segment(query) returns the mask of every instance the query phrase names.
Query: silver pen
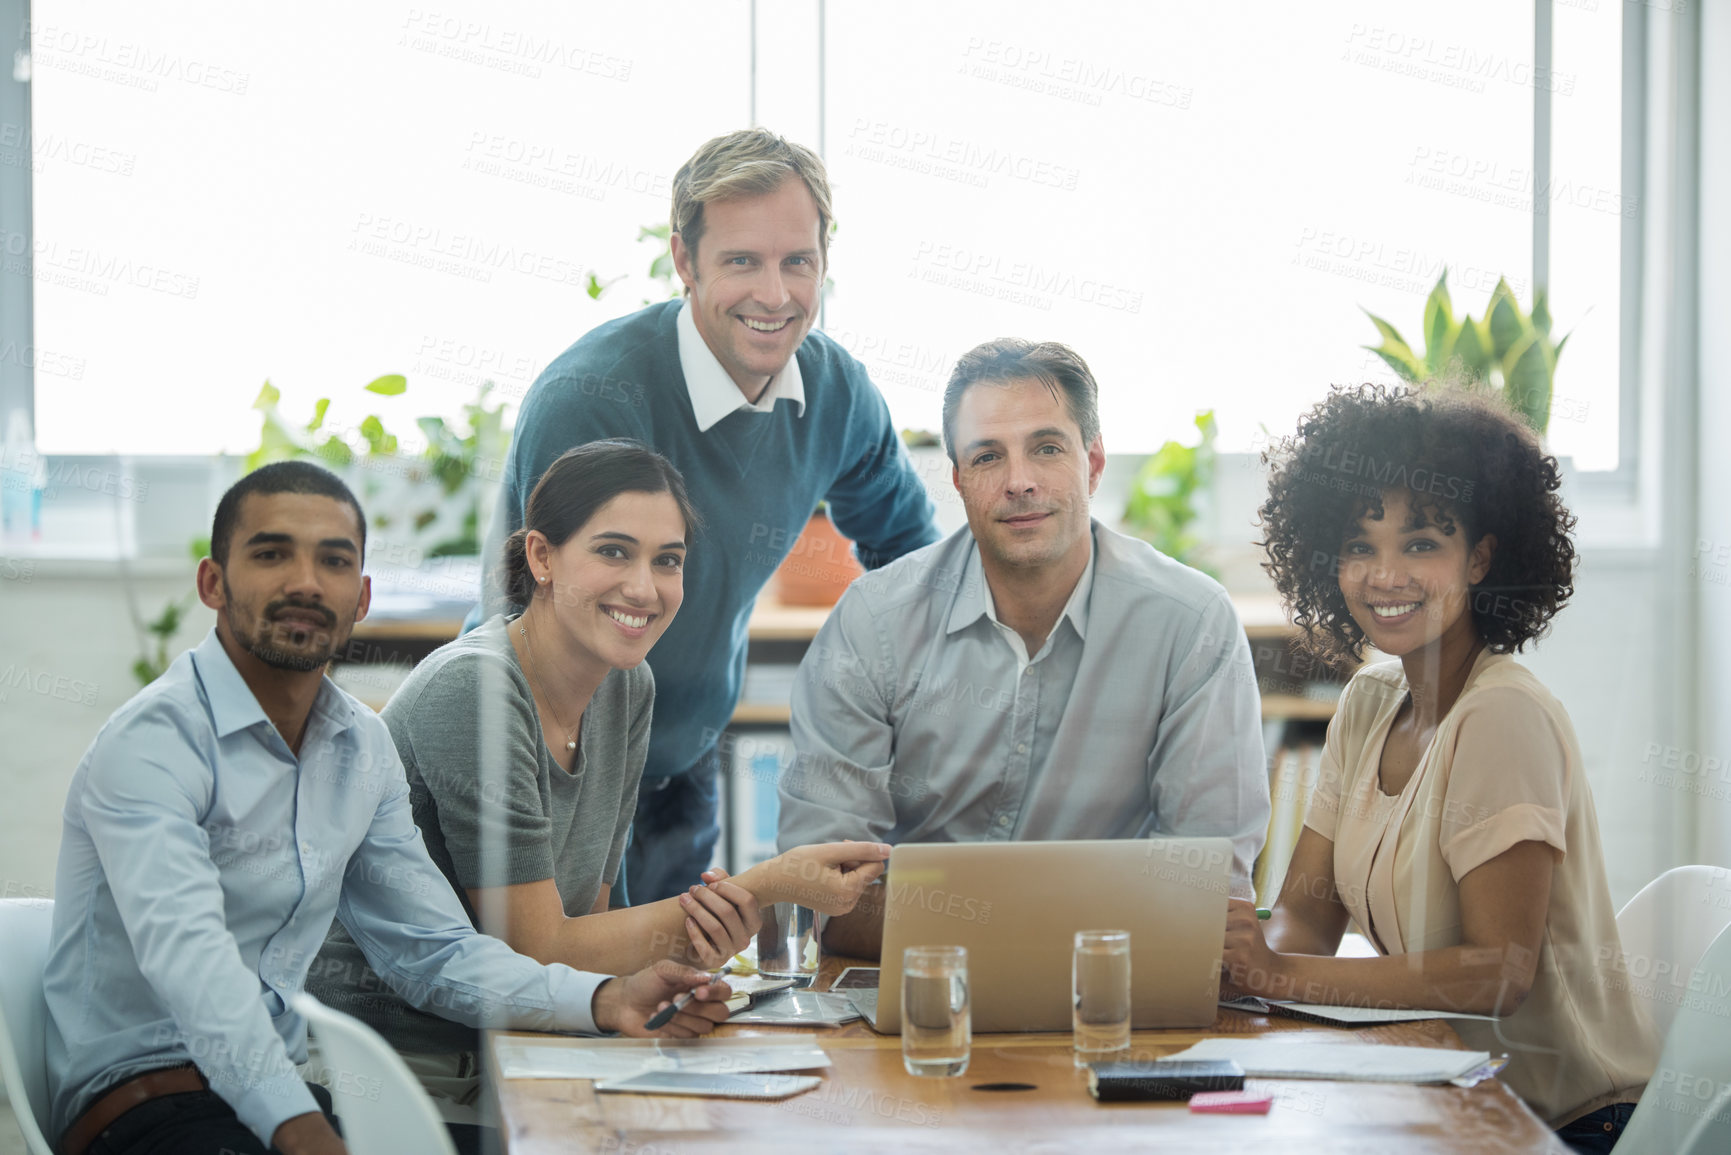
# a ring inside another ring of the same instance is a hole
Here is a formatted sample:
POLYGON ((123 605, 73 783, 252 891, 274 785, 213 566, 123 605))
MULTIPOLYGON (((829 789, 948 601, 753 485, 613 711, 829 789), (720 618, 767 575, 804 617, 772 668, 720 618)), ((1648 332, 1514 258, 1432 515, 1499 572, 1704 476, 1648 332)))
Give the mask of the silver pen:
MULTIPOLYGON (((645 1029, 651 1031, 657 1030, 667 1025, 677 1013, 685 1008, 693 1000, 696 986, 677 996, 669 1005, 658 1011, 645 1022, 645 1029)), ((731 966, 726 966, 710 974, 704 983, 697 985, 700 987, 712 982, 730 972, 731 966)))

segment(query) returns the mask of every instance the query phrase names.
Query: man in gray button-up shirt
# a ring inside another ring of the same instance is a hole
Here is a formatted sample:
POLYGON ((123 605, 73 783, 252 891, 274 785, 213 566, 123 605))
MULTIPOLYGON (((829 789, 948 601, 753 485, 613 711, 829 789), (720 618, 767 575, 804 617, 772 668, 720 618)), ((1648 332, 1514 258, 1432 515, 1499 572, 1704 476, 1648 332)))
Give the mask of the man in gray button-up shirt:
MULTIPOLYGON (((1206 576, 1090 519, 1089 502, 1105 466, 1093 377, 1080 357, 1063 345, 1000 338, 962 356, 945 391, 944 433, 969 525, 951 536, 855 581, 809 648, 794 688, 792 730, 798 758, 780 779, 780 847, 845 838, 908 842, 1224 836, 1234 840, 1233 894, 1250 897, 1250 868, 1266 834, 1270 797, 1249 646, 1224 589, 1206 576)), ((851 915, 831 920, 825 941, 836 951, 875 956, 881 940, 881 902, 862 902, 851 915)))

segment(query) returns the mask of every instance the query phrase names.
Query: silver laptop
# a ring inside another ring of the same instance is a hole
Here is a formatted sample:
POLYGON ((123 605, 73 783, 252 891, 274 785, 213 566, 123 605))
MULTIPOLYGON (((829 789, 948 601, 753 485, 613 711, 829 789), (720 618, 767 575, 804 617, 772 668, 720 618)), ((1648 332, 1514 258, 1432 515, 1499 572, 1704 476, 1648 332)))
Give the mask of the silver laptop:
POLYGON ((1136 1029, 1204 1027, 1215 1022, 1221 952, 1232 861, 1232 842, 1223 838, 999 843, 906 844, 895 847, 888 867, 882 959, 877 990, 852 989, 847 994, 875 1029, 892 1035, 900 1032, 901 957, 906 946, 957 945, 968 948, 972 1028, 976 1033, 1071 1030, 1071 966, 1074 932, 1086 929, 1124 929, 1131 935, 1132 1023, 1136 1029))

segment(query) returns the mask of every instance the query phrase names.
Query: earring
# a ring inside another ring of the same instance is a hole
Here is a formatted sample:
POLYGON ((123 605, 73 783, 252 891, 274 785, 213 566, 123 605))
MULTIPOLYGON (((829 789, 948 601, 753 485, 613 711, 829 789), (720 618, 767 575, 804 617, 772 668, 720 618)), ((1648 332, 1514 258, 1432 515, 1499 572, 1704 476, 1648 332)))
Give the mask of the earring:
POLYGON ((544 583, 548 580, 546 576, 540 576, 537 580, 542 583, 544 583))

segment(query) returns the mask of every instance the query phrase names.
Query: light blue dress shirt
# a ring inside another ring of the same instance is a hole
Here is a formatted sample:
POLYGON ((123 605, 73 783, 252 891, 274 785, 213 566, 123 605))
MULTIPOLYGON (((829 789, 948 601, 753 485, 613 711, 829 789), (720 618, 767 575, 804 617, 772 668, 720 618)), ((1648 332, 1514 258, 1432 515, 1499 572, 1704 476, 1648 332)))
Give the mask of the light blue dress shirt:
POLYGON ((791 698, 795 761, 780 776, 779 847, 850 838, 888 843, 1225 836, 1234 842, 1233 894, 1249 897, 1251 866, 1266 836, 1270 805, 1258 693, 1247 640, 1225 591, 1210 578, 1095 522, 1090 562, 1048 638, 1030 659, 1020 638, 998 621, 973 538, 967 528, 854 581, 809 648, 791 698))
POLYGON ((412 818, 405 775, 385 725, 374 713, 325 679, 312 708, 298 760, 266 715, 214 632, 119 710, 95 737, 72 781, 65 809, 45 991, 49 1009, 48 1056, 52 1135, 60 1136, 104 1089, 154 1068, 194 1062, 246 1126, 267 1143, 283 1120, 318 1109, 295 1067, 307 1057, 305 1023, 287 1002, 301 988, 334 916, 343 922, 377 972, 414 1005, 471 1025, 593 1032, 591 999, 606 977, 537 963, 474 931, 445 878, 431 862, 412 818))

